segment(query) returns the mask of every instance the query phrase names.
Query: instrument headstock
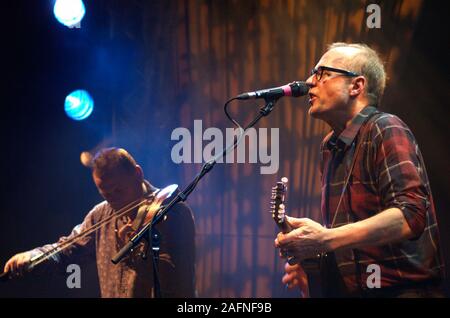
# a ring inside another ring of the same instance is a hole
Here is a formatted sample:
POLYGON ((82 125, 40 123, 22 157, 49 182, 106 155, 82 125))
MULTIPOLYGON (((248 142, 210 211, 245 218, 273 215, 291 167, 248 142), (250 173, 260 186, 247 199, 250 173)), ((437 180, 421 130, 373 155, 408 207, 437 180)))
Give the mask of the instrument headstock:
POLYGON ((272 213, 272 217, 276 223, 283 232, 289 232, 289 225, 286 221, 285 208, 285 204, 287 192, 287 187, 288 179, 284 176, 272 189, 271 199, 270 204, 270 212, 272 213))

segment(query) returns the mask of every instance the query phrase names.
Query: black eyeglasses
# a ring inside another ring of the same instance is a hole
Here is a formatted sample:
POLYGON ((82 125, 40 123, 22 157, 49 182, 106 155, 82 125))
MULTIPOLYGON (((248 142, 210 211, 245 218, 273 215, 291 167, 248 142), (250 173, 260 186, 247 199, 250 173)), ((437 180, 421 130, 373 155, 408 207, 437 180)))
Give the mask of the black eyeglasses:
POLYGON ((320 66, 316 68, 313 68, 311 71, 311 76, 315 75, 318 82, 319 81, 322 79, 324 71, 330 71, 338 73, 342 74, 341 75, 353 77, 359 76, 359 74, 349 71, 335 68, 324 66, 320 66))

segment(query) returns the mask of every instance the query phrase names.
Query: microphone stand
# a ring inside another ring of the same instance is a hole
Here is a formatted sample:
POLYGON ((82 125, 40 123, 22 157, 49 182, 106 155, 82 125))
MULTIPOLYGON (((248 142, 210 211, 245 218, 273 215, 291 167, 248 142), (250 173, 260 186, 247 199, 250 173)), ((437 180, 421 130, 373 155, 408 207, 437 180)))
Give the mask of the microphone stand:
MULTIPOLYGON (((153 226, 159 223, 174 205, 180 202, 184 202, 193 191, 201 179, 209 172, 210 172, 217 162, 217 160, 223 157, 230 151, 236 148, 247 130, 252 127, 263 117, 268 116, 273 109, 278 98, 266 98, 265 101, 266 102, 265 106, 261 108, 255 119, 242 130, 238 123, 229 116, 226 109, 228 104, 232 101, 239 98, 233 98, 226 102, 224 107, 226 115, 237 125, 238 125, 242 133, 239 137, 235 139, 233 143, 230 147, 226 148, 218 155, 204 164, 198 174, 184 190, 179 192, 167 205, 161 207, 159 212, 155 216, 152 221, 143 227, 138 233, 133 236, 127 244, 123 246, 121 250, 110 260, 115 264, 119 263, 126 254, 133 250, 134 247, 145 237, 149 238, 149 243, 152 242, 153 253, 159 253, 159 237, 157 240, 158 246, 153 245, 154 241, 152 238, 152 230, 153 226)), ((157 298, 161 297, 161 293, 159 284, 157 264, 154 264, 155 289, 155 297, 157 298)), ((154 263, 158 260, 158 257, 154 258, 154 263)))
POLYGON ((159 274, 159 262, 160 240, 160 235, 158 231, 154 228, 152 228, 148 231, 149 235, 149 239, 150 238, 149 242, 152 246, 152 257, 153 271, 154 293, 155 298, 162 298, 160 285, 159 274))

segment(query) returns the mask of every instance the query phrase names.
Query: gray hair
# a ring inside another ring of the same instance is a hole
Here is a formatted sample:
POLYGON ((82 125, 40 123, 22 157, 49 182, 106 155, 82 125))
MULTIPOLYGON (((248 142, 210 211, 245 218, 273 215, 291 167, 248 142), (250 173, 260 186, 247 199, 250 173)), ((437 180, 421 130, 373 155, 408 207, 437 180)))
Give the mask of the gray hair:
POLYGON ((341 42, 337 42, 328 46, 328 50, 344 47, 348 47, 357 49, 360 51, 346 63, 350 71, 357 73, 365 77, 367 81, 367 87, 366 91, 367 97, 371 105, 378 106, 379 103, 383 95, 386 83, 386 74, 383 63, 377 52, 365 44, 360 43, 354 44, 350 44, 341 42))

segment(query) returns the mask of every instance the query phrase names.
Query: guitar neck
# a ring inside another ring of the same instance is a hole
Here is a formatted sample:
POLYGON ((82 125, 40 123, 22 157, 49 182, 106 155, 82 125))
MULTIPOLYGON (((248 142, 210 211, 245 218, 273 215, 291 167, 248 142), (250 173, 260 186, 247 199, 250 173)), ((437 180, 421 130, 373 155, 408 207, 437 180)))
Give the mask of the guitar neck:
POLYGON ((288 233, 293 230, 292 229, 291 225, 288 223, 287 223, 285 219, 281 220, 283 221, 277 222, 277 224, 281 232, 286 234, 287 233, 288 233))

